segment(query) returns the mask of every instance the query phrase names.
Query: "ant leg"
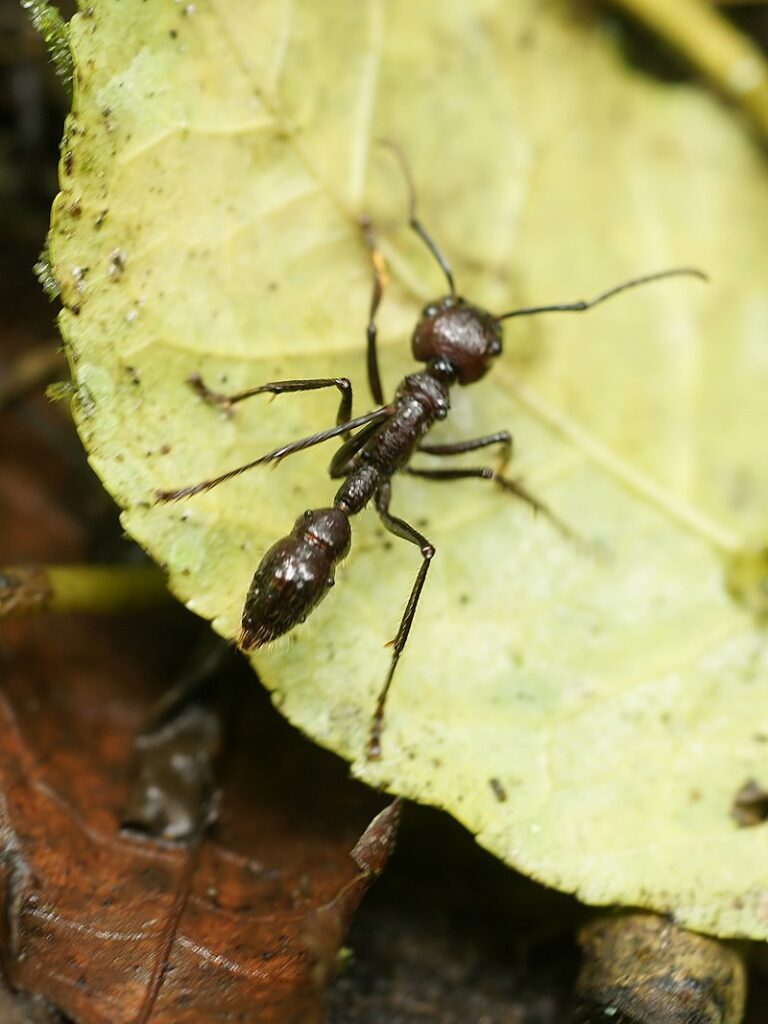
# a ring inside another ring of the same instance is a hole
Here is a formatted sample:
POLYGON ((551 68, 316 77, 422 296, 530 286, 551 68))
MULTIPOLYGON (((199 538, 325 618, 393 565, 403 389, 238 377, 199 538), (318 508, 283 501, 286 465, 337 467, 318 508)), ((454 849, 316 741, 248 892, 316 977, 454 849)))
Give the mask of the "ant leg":
POLYGON ((543 502, 525 488, 519 480, 511 480, 504 475, 504 471, 511 457, 512 449, 512 436, 508 431, 503 430, 482 437, 458 442, 434 445, 419 445, 419 451, 436 456, 448 456, 466 453, 497 444, 502 447, 498 469, 494 471, 491 467, 467 468, 446 471, 412 468, 405 470, 410 474, 436 480, 452 480, 468 478, 479 478, 492 480, 503 489, 513 493, 532 507, 535 511, 546 515, 555 526, 566 536, 573 537, 573 532, 543 502))
POLYGON ((427 444, 419 445, 418 450, 427 454, 438 456, 451 456, 474 451, 497 444, 501 446, 501 452, 499 469, 503 470, 510 460, 512 449, 512 436, 506 429, 484 436, 469 440, 437 445, 427 444))
POLYGON ((393 648, 393 655, 389 670, 383 687, 379 694, 372 722, 368 747, 368 757, 375 760, 381 756, 381 738, 386 700, 399 659, 407 641, 430 564, 435 552, 434 546, 412 526, 403 520, 390 514, 388 510, 391 497, 391 485, 388 481, 380 487, 376 497, 376 507, 383 524, 387 530, 396 536, 420 547, 423 560, 410 594, 396 635, 391 644, 393 648))
POLYGON ((377 345, 377 330, 375 319, 384 291, 389 281, 388 273, 384 257, 377 245, 371 224, 367 217, 361 217, 360 222, 366 242, 369 246, 374 278, 367 330, 367 367, 369 386, 374 402, 380 405, 383 401, 383 393, 378 362, 377 345))
POLYGON ((237 393, 229 395, 215 392, 206 385, 199 374, 195 373, 189 378, 188 383, 204 401, 229 410, 236 404, 250 397, 264 393, 279 394, 323 389, 334 386, 339 390, 341 397, 336 422, 338 426, 346 422, 351 418, 353 394, 351 382, 347 377, 280 381, 272 382, 237 393))
MULTIPOLYGON (((507 429, 477 438, 452 443, 432 445, 428 444, 418 446, 420 451, 436 456, 451 456, 474 451, 497 444, 501 447, 499 462, 497 468, 497 476, 501 479, 511 457, 513 440, 511 435, 507 429)), ((456 478, 450 476, 445 479, 456 478)))
POLYGON ((565 536, 570 539, 574 539, 574 534, 570 527, 565 523, 544 503, 524 487, 519 480, 512 480, 490 467, 472 467, 450 470, 441 470, 423 469, 412 467, 405 467, 404 472, 410 475, 437 481, 451 481, 470 478, 475 478, 491 480, 504 490, 513 494, 525 502, 537 512, 545 515, 556 528, 565 536))
POLYGON ((253 461, 229 471, 218 477, 181 489, 169 491, 157 491, 155 497, 157 502, 169 502, 192 496, 208 490, 257 466, 272 462, 276 464, 289 455, 306 449, 336 437, 347 435, 351 431, 374 422, 382 422, 392 416, 392 407, 385 406, 330 429, 309 436, 275 449, 253 461))
POLYGON ((374 421, 344 442, 335 454, 329 466, 329 474, 332 480, 347 476, 358 465, 358 456, 361 451, 378 430, 381 425, 379 421, 374 421))

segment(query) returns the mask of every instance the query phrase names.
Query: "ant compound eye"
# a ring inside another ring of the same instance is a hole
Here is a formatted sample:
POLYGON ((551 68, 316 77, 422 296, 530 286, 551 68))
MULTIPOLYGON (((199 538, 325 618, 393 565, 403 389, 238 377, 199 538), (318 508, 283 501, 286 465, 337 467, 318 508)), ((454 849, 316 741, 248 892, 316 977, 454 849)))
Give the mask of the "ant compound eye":
POLYGON ((425 317, 431 318, 437 315, 440 310, 438 306, 433 303, 431 303, 423 308, 422 315, 425 317))
POLYGON ((312 510, 307 510, 304 512, 304 516, 305 520, 311 520, 313 516, 313 514, 312 510))

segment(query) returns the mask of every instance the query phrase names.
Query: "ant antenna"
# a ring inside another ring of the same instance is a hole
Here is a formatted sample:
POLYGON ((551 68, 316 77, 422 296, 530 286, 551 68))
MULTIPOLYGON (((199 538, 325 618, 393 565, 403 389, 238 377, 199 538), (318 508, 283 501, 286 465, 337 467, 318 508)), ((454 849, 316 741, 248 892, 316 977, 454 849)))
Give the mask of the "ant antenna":
POLYGON ((705 281, 709 280, 708 276, 697 268, 675 268, 631 279, 611 288, 589 301, 581 301, 572 303, 523 308, 505 313, 495 318, 499 321, 515 317, 550 312, 573 311, 584 311, 592 308, 619 293, 637 286, 675 276, 692 276, 705 281))
POLYGON ((398 145, 389 139, 379 139, 379 144, 391 150, 398 160, 406 183, 409 201, 409 225, 425 243, 443 271, 449 286, 451 296, 456 296, 456 290, 453 275, 449 263, 416 215, 416 190, 410 168, 404 154, 398 145))

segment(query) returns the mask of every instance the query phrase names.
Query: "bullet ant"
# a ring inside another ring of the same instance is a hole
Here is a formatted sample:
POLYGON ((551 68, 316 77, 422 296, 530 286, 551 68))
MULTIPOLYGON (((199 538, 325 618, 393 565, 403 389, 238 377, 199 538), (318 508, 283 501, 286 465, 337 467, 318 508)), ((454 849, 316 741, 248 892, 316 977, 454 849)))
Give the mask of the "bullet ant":
POLYGON ((330 478, 343 480, 330 507, 308 510, 299 515, 290 534, 278 541, 265 553, 254 575, 244 606, 239 646, 246 651, 263 646, 303 622, 334 584, 335 567, 349 553, 351 542, 350 519, 373 501, 386 530, 419 548, 422 560, 395 637, 390 667, 376 703, 369 734, 368 757, 380 758, 385 705, 396 668, 407 641, 436 547, 408 522, 390 513, 392 477, 399 472, 438 482, 472 478, 489 480, 545 515, 564 532, 569 532, 553 513, 518 481, 503 475, 511 454, 512 438, 506 429, 478 438, 444 444, 425 444, 422 440, 435 423, 445 419, 450 409, 450 387, 475 383, 483 378, 502 351, 502 321, 541 313, 585 311, 628 289, 667 277, 687 275, 707 280, 701 271, 691 268, 676 268, 631 279, 604 291, 592 300, 523 308, 495 315, 459 297, 449 263, 417 217, 415 190, 407 163, 397 147, 392 147, 401 165, 409 197, 409 225, 433 255, 447 281, 448 293, 423 307, 410 342, 414 358, 426 366, 402 379, 391 402, 385 404, 378 362, 376 316, 387 282, 386 266, 367 217, 360 220, 373 265, 373 289, 367 328, 367 377, 376 409, 352 419, 352 384, 347 377, 276 381, 228 396, 211 391, 197 374, 188 382, 205 401, 227 409, 252 396, 337 388, 341 395, 335 426, 280 447, 244 465, 196 485, 156 494, 159 502, 174 501, 204 492, 254 467, 279 462, 290 455, 338 437, 344 440, 329 464, 330 478), (500 458, 498 470, 488 466, 453 469, 420 468, 409 465, 415 452, 444 457, 462 454, 498 445, 500 458))

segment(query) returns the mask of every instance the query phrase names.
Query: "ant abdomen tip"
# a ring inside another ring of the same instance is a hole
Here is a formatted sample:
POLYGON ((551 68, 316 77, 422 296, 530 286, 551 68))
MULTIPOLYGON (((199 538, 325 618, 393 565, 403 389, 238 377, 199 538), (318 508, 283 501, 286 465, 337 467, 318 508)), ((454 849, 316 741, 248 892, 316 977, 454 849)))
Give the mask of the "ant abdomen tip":
POLYGON ((242 627, 237 642, 239 648, 246 653, 263 647, 273 639, 275 639, 275 635, 271 632, 263 629, 242 627))

